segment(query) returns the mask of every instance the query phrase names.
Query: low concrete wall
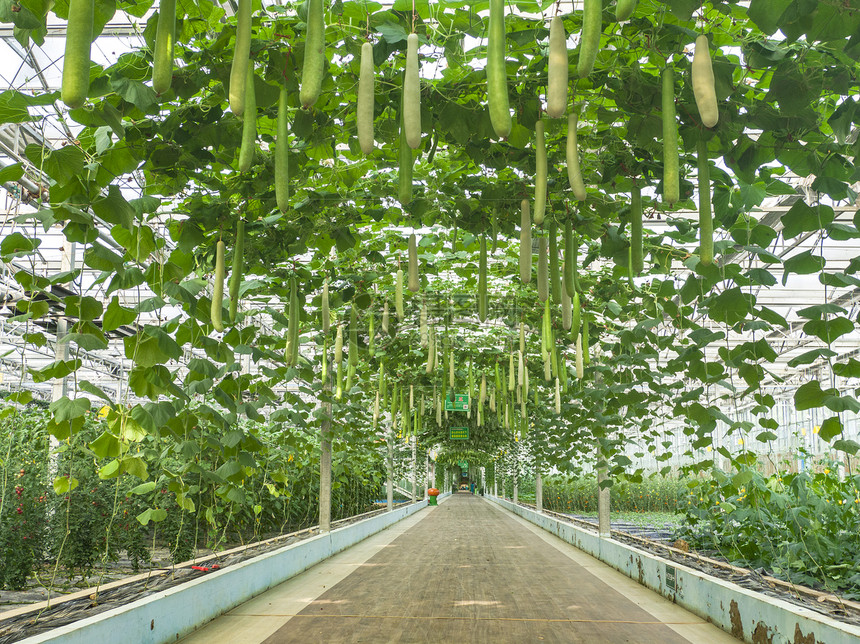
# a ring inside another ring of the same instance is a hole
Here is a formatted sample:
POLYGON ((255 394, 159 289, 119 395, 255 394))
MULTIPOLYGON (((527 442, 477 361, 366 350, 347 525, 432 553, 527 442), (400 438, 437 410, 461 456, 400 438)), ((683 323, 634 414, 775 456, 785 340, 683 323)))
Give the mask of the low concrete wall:
POLYGON ((52 642, 66 644, 114 644, 119 641, 140 644, 166 644, 176 640, 247 600, 426 507, 426 500, 414 503, 299 542, 212 573, 126 605, 22 641, 22 644, 38 644, 52 642))
POLYGON ((596 531, 590 531, 499 498, 488 496, 489 500, 532 523, 604 562, 697 615, 715 624, 739 639, 749 643, 793 644, 798 642, 828 644, 857 644, 860 640, 860 628, 834 620, 826 616, 793 604, 752 591, 640 550, 612 539, 600 539, 596 531))

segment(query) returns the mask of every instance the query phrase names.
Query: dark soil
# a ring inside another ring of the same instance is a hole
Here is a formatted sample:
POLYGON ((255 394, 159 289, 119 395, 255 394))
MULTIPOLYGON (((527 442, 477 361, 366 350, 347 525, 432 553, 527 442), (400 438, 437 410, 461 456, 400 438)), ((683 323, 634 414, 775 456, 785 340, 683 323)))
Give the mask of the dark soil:
MULTIPOLYGON (((308 538, 319 533, 318 528, 314 527, 254 545, 221 553, 199 552, 195 561, 175 566, 155 567, 159 561, 159 552, 153 553, 153 566, 146 577, 108 589, 87 588, 90 592, 81 597, 64 601, 55 588, 50 594, 55 603, 49 607, 4 619, 0 612, 0 644, 9 644, 124 605, 207 574, 207 571, 191 569, 192 564, 211 569, 214 563, 219 569, 230 566, 308 538)), ((49 599, 49 590, 43 586, 37 585, 24 591, 1 591, 0 596, 0 610, 15 610, 23 604, 44 602, 49 599)), ((131 571, 130 563, 121 561, 101 579, 101 585, 137 574, 131 571)), ((342 527, 384 512, 383 508, 360 515, 332 522, 332 528, 342 527)), ((86 581, 95 581, 99 575, 87 578, 66 579, 67 586, 76 586, 65 591, 65 595, 78 592, 87 587, 86 581)))
MULTIPOLYGON (((652 527, 612 521, 612 537, 625 544, 729 582, 734 583, 744 588, 806 608, 845 623, 860 626, 860 603, 843 599, 837 596, 806 587, 793 585, 770 577, 765 569, 750 570, 737 567, 720 558, 718 554, 692 551, 686 552, 673 547, 674 537, 671 531, 661 527, 652 527)), ((597 525, 597 517, 584 517, 544 511, 548 515, 593 530, 597 525)), ((533 509, 533 504, 519 504, 533 509)))

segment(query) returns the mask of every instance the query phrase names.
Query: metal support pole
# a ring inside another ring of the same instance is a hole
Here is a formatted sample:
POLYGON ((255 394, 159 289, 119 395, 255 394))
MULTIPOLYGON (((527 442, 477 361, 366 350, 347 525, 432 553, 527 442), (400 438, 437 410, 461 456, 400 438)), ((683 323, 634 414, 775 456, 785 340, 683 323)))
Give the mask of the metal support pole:
POLYGON ((394 508, 394 444, 395 437, 394 435, 393 420, 387 432, 387 455, 386 459, 387 473, 386 491, 387 493, 387 511, 391 512, 394 508))
POLYGON ((430 485, 429 481, 430 463, 429 453, 425 453, 424 483, 424 492, 423 496, 424 500, 428 500, 429 497, 428 492, 430 485))
POLYGON ((542 477, 541 472, 539 466, 536 472, 535 481, 535 499, 536 511, 540 513, 543 511, 542 488, 542 477))
POLYGON ((320 478, 319 507, 319 528, 321 533, 331 532, 331 504, 332 447, 330 434, 332 421, 331 384, 332 375, 330 373, 324 385, 325 411, 321 424, 320 478))
POLYGON ((598 446, 598 466, 597 470, 598 492, 598 520, 599 534, 600 538, 608 538, 611 536, 610 515, 610 487, 601 488, 601 482, 608 480, 607 469, 604 458, 598 446))
POLYGON ((417 459, 417 437, 413 436, 412 439, 412 492, 411 499, 414 504, 417 500, 417 488, 418 482, 417 459))

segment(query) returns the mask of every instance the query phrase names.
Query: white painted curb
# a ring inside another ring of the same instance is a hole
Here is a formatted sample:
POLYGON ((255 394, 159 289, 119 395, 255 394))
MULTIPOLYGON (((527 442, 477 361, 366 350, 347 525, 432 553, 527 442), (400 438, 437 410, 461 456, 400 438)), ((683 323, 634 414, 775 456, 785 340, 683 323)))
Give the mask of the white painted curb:
POLYGON ((177 640, 217 617, 266 590, 285 581, 318 563, 428 506, 426 501, 420 501, 301 541, 223 569, 133 602, 129 604, 23 640, 21 644, 61 643, 66 644, 115 644, 119 642, 133 642, 137 644, 166 644, 177 640))
POLYGON ((600 560, 697 615, 713 623, 739 639, 749 643, 792 644, 799 642, 835 644, 858 644, 860 640, 860 627, 846 624, 805 608, 755 592, 637 549, 613 539, 600 539, 596 531, 587 530, 497 497, 487 496, 486 498, 600 560))

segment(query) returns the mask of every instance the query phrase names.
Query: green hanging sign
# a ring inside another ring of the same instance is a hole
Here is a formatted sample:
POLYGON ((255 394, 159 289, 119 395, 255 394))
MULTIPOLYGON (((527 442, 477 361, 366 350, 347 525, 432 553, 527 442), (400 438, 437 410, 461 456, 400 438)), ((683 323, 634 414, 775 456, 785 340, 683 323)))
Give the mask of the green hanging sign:
POLYGON ((454 394, 454 402, 451 401, 451 395, 450 393, 446 395, 445 404, 445 411, 469 411, 469 393, 462 393, 454 394))
POLYGON ((450 427, 449 432, 449 438, 452 440, 469 440, 469 427, 450 427))

